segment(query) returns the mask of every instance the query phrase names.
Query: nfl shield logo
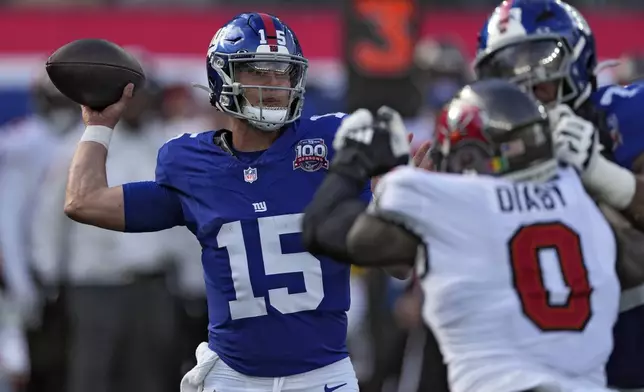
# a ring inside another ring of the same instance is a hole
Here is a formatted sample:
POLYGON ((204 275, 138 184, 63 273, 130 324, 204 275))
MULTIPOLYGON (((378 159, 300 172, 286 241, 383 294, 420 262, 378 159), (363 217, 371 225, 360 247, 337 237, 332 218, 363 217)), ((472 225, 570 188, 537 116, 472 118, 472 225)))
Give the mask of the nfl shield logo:
POLYGON ((244 172, 244 178, 245 182, 252 183, 256 181, 257 179, 257 170, 258 169, 249 167, 250 168, 245 169, 244 172))

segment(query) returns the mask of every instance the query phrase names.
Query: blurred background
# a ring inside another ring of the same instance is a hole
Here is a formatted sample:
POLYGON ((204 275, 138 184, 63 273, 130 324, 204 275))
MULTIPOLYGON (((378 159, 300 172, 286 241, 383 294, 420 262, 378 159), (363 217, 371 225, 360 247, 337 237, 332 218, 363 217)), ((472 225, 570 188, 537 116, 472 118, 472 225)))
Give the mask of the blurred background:
MULTIPOLYGON (((433 114, 469 79, 480 27, 498 2, 492 0, 123 0, 0 0, 0 285, 0 392, 33 391, 97 391, 146 392, 177 391, 180 378, 194 363, 194 348, 205 339, 207 322, 199 247, 185 228, 150 234, 125 235, 74 224, 62 214, 65 178, 72 152, 82 130, 78 107, 61 96, 44 75, 44 62, 55 49, 78 38, 102 38, 114 41, 138 57, 151 81, 120 123, 107 161, 110 184, 154 178, 156 151, 165 140, 182 132, 198 132, 225 126, 202 91, 191 87, 192 83, 206 84, 204 56, 209 42, 219 27, 240 11, 258 11, 276 14, 296 32, 310 62, 304 116, 388 105, 401 112, 414 135, 414 147, 432 138, 433 114)), ((447 391, 444 370, 434 339, 419 320, 420 292, 414 281, 396 281, 377 270, 354 270, 348 344, 364 392, 447 391)), ((579 0, 570 2, 583 12, 596 36, 600 57, 606 66, 598 70, 600 83, 628 83, 644 75, 644 0, 579 0)))

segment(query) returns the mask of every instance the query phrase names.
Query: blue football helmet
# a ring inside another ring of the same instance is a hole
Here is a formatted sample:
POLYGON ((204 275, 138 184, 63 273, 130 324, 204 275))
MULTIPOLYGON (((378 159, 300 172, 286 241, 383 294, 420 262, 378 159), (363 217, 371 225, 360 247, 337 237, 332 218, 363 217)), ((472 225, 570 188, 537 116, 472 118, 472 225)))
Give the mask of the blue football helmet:
POLYGON ((597 86, 595 72, 597 61, 595 39, 586 21, 575 8, 560 0, 506 0, 496 8, 483 27, 479 35, 478 51, 474 67, 478 79, 497 78, 508 79, 522 86, 546 104, 555 103, 565 103, 576 109, 584 103, 597 86))
POLYGON ((212 39, 207 54, 207 71, 211 104, 220 110, 235 117, 246 120, 256 128, 265 131, 276 131, 286 124, 296 121, 301 115, 303 105, 308 62, 303 56, 301 47, 293 31, 275 16, 261 13, 244 13, 235 17, 219 30, 212 39))

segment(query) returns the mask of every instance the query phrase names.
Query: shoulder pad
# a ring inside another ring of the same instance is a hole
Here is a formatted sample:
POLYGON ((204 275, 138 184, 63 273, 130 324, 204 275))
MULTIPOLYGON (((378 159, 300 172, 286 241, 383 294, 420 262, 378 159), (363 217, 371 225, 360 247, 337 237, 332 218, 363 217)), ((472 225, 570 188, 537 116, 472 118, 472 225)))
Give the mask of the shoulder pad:
POLYGON ((310 117, 309 120, 312 121, 317 121, 321 119, 330 118, 340 119, 340 120, 347 116, 347 113, 341 112, 335 112, 333 113, 329 113, 321 115, 315 115, 310 117))
POLYGON ((168 140, 159 150, 157 160, 156 176, 158 182, 164 185, 171 185, 183 176, 177 175, 177 173, 187 174, 194 170, 193 166, 195 161, 193 154, 197 153, 201 150, 200 141, 208 138, 212 139, 213 132, 205 132, 201 133, 191 134, 186 133, 178 135, 168 140))
POLYGON ((385 188, 396 187, 409 188, 418 184, 418 170, 412 166, 398 166, 388 173, 387 173, 379 180, 374 193, 374 198, 377 198, 379 193, 383 192, 385 188))
POLYGON ((638 83, 626 86, 614 85, 604 86, 599 89, 591 96, 591 100, 598 105, 605 108, 621 103, 627 103, 634 104, 644 102, 644 85, 638 83))
POLYGON ((164 143, 159 150, 158 157, 158 163, 169 163, 184 149, 197 144, 196 140, 199 134, 182 133, 178 135, 171 138, 164 143))
POLYGON ((172 143, 189 143, 195 139, 199 137, 200 133, 181 133, 167 140, 164 144, 164 145, 172 143))
POLYGON ((316 133, 321 136, 326 135, 334 135, 341 123, 343 118, 348 114, 341 112, 334 113, 330 113, 312 116, 300 123, 303 133, 316 133))
POLYGON ((644 105, 644 84, 633 84, 628 86, 606 86, 595 92, 591 98, 592 102, 605 111, 613 145, 613 155, 615 162, 624 167, 631 169, 634 162, 644 151, 644 113, 642 109, 644 105))
POLYGON ((297 132, 297 136, 301 141, 306 140, 323 139, 329 148, 328 160, 333 159, 334 151, 332 147, 334 138, 337 130, 340 126, 342 119, 348 114, 340 112, 313 116, 300 122, 297 132))

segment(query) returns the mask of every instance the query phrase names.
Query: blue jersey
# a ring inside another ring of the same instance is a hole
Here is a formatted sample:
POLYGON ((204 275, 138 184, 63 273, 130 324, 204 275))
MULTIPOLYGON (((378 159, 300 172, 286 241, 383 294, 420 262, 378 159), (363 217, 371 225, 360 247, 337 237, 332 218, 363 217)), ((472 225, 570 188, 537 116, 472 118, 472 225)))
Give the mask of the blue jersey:
MULTIPOLYGON (((621 388, 644 388, 644 285, 630 289, 623 293, 621 304, 621 312, 614 329, 614 349, 607 367, 607 374, 609 385, 621 388)), ((644 152, 644 85, 635 84, 626 87, 618 86, 609 86, 599 89, 591 98, 595 105, 603 109, 607 116, 608 123, 611 129, 610 134, 613 143, 612 150, 615 162, 626 168, 631 169, 635 159, 644 152)))
POLYGON ((614 85, 602 87, 591 97, 592 102, 598 107, 604 110, 607 116, 608 124, 612 129, 609 133, 613 143, 612 148, 615 162, 621 166, 631 169, 635 159, 644 152, 644 84, 633 84, 625 87, 614 85))
POLYGON ((338 113, 299 121, 287 127, 271 147, 262 153, 252 154, 237 153, 213 141, 225 135, 220 132, 209 132, 193 135, 183 135, 166 143, 159 152, 156 176, 157 183, 179 194, 185 224, 197 237, 203 249, 202 255, 209 315, 209 346, 230 367, 243 374, 264 377, 281 377, 310 371, 346 358, 347 311, 350 305, 349 286, 349 265, 309 254, 304 249, 300 235, 303 212, 324 178, 333 155, 332 140, 344 114, 338 113))

